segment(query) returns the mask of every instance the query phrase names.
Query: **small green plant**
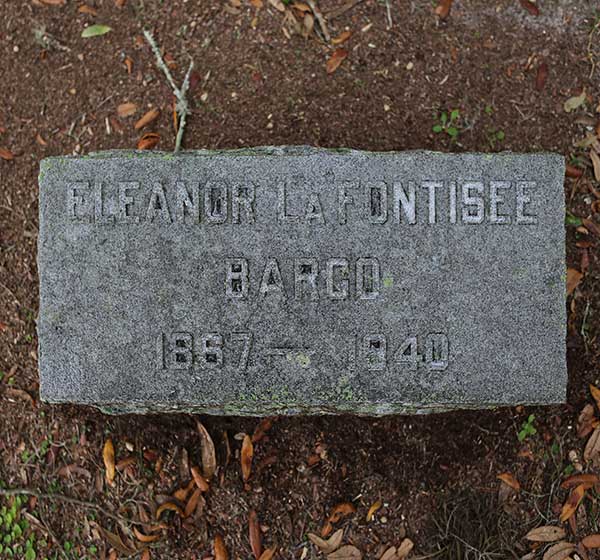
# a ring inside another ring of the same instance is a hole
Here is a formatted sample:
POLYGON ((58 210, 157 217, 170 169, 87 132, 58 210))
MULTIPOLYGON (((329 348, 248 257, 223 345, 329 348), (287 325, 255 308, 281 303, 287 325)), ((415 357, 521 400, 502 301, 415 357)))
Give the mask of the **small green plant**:
POLYGON ((488 140, 491 148, 494 149, 496 145, 504 141, 505 137, 505 133, 503 130, 499 130, 491 129, 488 133, 488 140))
POLYGON ((447 112, 442 112, 437 118, 439 122, 434 123, 432 129, 435 134, 445 133, 454 140, 458 137, 459 133, 458 122, 460 118, 460 112, 458 108, 451 111, 449 117, 447 112))
POLYGON ((8 505, 3 505, 0 509, 0 558, 18 558, 28 560, 36 560, 37 557, 35 547, 35 534, 30 529, 28 520, 21 517, 21 508, 25 502, 25 498, 21 496, 15 496, 9 500, 8 505))
POLYGON ((535 420, 535 415, 532 413, 522 425, 521 429, 518 434, 518 441, 523 442, 527 437, 535 435, 537 431, 533 424, 535 420))

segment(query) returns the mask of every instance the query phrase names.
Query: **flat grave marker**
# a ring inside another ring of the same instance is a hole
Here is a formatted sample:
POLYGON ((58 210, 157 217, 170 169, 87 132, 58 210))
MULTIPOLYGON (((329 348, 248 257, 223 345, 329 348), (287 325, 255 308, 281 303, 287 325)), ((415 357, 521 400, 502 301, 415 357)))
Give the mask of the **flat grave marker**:
POLYGON ((283 147, 217 152, 186 152, 180 155, 119 151, 42 160, 40 175, 40 234, 38 252, 40 279, 39 353, 42 398, 47 402, 91 404, 110 412, 177 411, 252 415, 349 412, 359 414, 406 413, 564 401, 566 389, 565 304, 564 160, 552 154, 443 154, 428 152, 380 153, 300 147, 283 147))

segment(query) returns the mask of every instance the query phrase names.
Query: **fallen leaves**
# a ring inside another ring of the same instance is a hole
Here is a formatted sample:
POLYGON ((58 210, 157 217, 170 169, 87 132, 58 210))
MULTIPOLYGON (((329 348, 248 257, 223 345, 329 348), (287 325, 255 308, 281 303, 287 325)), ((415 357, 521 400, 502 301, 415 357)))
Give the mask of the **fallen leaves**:
POLYGON ((189 517, 195 512, 199 505, 202 494, 202 490, 200 488, 196 488, 192 494, 185 507, 184 514, 185 518, 189 517))
POLYGON ((564 111, 569 113, 575 110, 581 106, 585 102, 587 98, 585 88, 580 95, 569 98, 564 104, 564 111))
POLYGON ((338 45, 343 43, 347 41, 351 36, 352 35, 351 31, 347 30, 345 30, 336 37, 332 39, 331 43, 334 45, 338 45))
POLYGON ((275 545, 265 550, 261 555, 259 559, 260 560, 271 560, 274 556, 277 549, 275 545))
POLYGON ((497 478, 510 487, 517 491, 519 491, 521 487, 519 482, 512 474, 508 473, 502 473, 497 476, 497 478))
POLYGON ((82 38, 89 38, 106 34, 112 30, 110 26, 99 24, 95 24, 84 29, 81 35, 82 38))
POLYGON ((596 181, 600 182, 600 157, 596 151, 592 148, 591 148, 589 153, 592 163, 594 172, 594 176, 596 180, 596 181))
POLYGON ((252 438, 252 443, 257 443, 261 441, 265 436, 267 431, 271 429, 273 422, 273 418, 264 418, 258 425, 254 431, 252 438))
POLYGON ((339 529, 330 537, 326 540, 320 537, 313 533, 309 533, 308 536, 309 540, 316 546, 325 554, 329 554, 336 550, 340 547, 342 541, 343 535, 343 529, 339 529))
POLYGON ((140 542, 145 543, 151 543, 156 541, 160 539, 160 534, 150 535, 145 534, 140 531, 134 526, 132 530, 135 536, 140 542))
POLYGON ((225 546, 224 541, 221 535, 217 534, 214 539, 214 546, 213 544, 215 560, 228 560, 228 552, 225 546))
POLYGON ((561 489, 567 489, 575 487, 575 486, 584 485, 590 488, 596 484, 600 483, 600 478, 595 474, 577 474, 571 476, 564 480, 561 484, 561 489))
POLYGON ((160 114, 160 109, 156 108, 153 108, 148 111, 136 122, 134 126, 135 130, 138 130, 146 126, 156 120, 160 114))
POLYGON ((137 104, 130 102, 126 102, 121 104, 117 106, 117 113, 119 117, 123 118, 128 117, 134 115, 137 111, 137 104))
POLYGON ((157 145, 160 140, 159 134, 155 133, 146 133, 139 140, 137 145, 137 149, 142 150, 148 150, 152 149, 157 145))
POLYGON ((241 463, 242 477, 245 483, 250 477, 253 457, 254 453, 253 447, 252 440, 250 436, 246 434, 244 437, 242 447, 240 458, 241 463))
POLYGON ((435 9, 435 14, 442 19, 446 19, 450 12, 452 6, 453 0, 441 0, 435 9))
POLYGON ((531 530, 526 534, 524 538, 533 542, 552 542, 560 540, 564 538, 566 534, 563 528, 556 526, 542 526, 531 530))
POLYGON ((595 402, 597 407, 600 409, 600 389, 598 388, 592 384, 589 385, 590 392, 595 402))
POLYGON ((566 541, 562 541, 552 546, 547 550, 543 556, 543 560, 566 560, 575 549, 575 545, 566 541))
POLYGON ((549 71, 547 63, 543 60, 538 67, 536 74, 535 84, 536 86, 536 90, 539 91, 543 90, 547 80, 549 71))
POLYGON ((334 73, 339 67, 343 61, 348 55, 348 51, 343 48, 337 48, 328 60, 326 64, 326 70, 328 74, 334 73))
POLYGON ((321 533, 321 537, 326 537, 330 534, 333 529, 333 524, 338 522, 342 517, 349 515, 356 512, 356 507, 351 503, 347 502, 345 503, 341 503, 337 505, 333 508, 331 513, 322 529, 321 533))
POLYGON ((196 425, 198 433, 200 437, 202 464, 203 474, 206 479, 210 481, 216 470, 216 454, 213 440, 208 432, 201 422, 197 421, 196 425))
POLYGON ((51 6, 62 6, 66 4, 66 0, 40 0, 42 4, 48 5, 51 6))
POLYGON ((577 270, 572 268, 567 268, 567 272, 566 291, 568 296, 572 295, 572 294, 579 284, 582 278, 583 278, 583 274, 577 270))
POLYGON ((600 534, 593 534, 587 536, 582 539, 581 544, 588 549, 591 549, 600 548, 600 534))
POLYGON ((382 507, 382 502, 378 500, 374 503, 371 506, 368 511, 366 518, 367 523, 371 522, 373 518, 375 513, 382 507))
POLYGON ((14 154, 6 148, 1 148, 0 146, 0 158, 4 160, 9 161, 14 159, 14 154))
POLYGON ((158 507, 156 511, 155 516, 158 521, 163 512, 168 511, 172 511, 176 513, 181 517, 185 517, 185 514, 181 507, 173 502, 169 502, 167 501, 162 504, 158 507))
POLYGON ((196 485, 201 492, 207 492, 209 489, 209 485, 205 478, 201 474, 199 468, 194 466, 190 470, 194 481, 196 485))
POLYGON ((586 462, 589 462, 597 457, 600 452, 600 426, 597 426, 592 433, 586 444, 584 451, 583 457, 586 462))
POLYGON ((346 545, 333 552, 327 555, 327 560, 362 560, 362 554, 359 549, 352 545, 346 545))
POLYGON ((531 1, 529 0, 520 0, 520 3, 523 8, 527 10, 530 14, 534 16, 538 16, 540 15, 540 11, 537 5, 531 1))
POLYGON ((103 461, 105 466, 106 474, 106 479, 109 485, 113 486, 115 475, 115 452, 113 443, 110 438, 106 440, 103 449, 103 461))
POLYGON ((560 522, 565 522, 574 514, 586 493, 586 487, 583 483, 572 490, 570 494, 561 511, 560 518, 560 522))
POLYGON ((249 513, 249 538, 251 549, 256 560, 260 560, 262 553, 262 536, 259 523, 257 514, 255 510, 251 510, 249 513))
POLYGON ((406 537, 402 542, 398 548, 396 552, 396 556, 398 560, 402 560, 408 556, 414 547, 414 542, 406 537))

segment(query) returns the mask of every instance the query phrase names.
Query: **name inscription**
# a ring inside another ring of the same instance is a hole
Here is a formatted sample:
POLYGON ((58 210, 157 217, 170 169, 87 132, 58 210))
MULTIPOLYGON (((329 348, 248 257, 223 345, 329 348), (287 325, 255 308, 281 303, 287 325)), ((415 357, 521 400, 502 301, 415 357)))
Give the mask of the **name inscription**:
POLYGON ((235 183, 223 181, 209 181, 204 184, 180 181, 168 187, 161 183, 144 184, 134 181, 122 181, 110 184, 99 182, 66 182, 66 213, 71 221, 104 225, 149 223, 168 224, 254 224, 257 218, 259 205, 271 219, 276 219, 279 224, 305 224, 309 225, 344 224, 356 220, 375 225, 389 223, 413 225, 418 224, 506 224, 529 225, 537 223, 537 216, 532 208, 537 184, 530 181, 467 181, 460 183, 454 181, 436 180, 415 182, 409 181, 380 180, 376 181, 345 181, 334 185, 336 195, 334 203, 325 204, 323 193, 316 189, 297 189, 293 182, 283 181, 276 185, 276 198, 263 196, 273 189, 257 182, 235 183))

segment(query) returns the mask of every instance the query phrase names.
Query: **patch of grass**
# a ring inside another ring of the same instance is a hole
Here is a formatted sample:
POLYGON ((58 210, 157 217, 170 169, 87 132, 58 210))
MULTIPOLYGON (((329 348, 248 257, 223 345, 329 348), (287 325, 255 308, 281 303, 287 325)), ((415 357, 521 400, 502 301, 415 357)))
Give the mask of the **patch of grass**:
POLYGON ((522 535, 522 528, 516 520, 506 513, 498 502, 495 494, 481 492, 469 487, 456 496, 450 498, 438 508, 438 514, 434 519, 434 530, 437 535, 435 549, 429 553, 445 560, 504 560, 520 558, 520 554, 515 550, 513 543, 518 542, 522 535))

